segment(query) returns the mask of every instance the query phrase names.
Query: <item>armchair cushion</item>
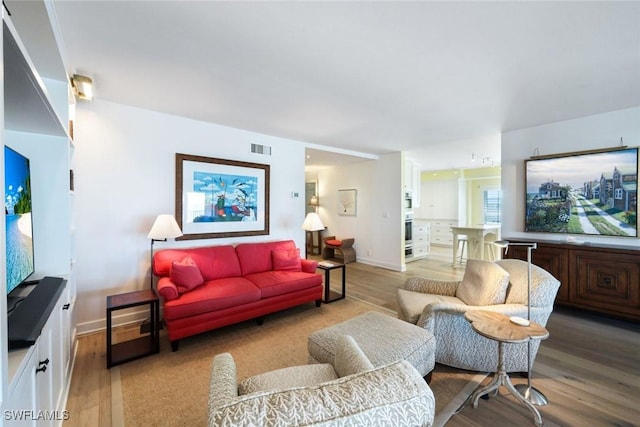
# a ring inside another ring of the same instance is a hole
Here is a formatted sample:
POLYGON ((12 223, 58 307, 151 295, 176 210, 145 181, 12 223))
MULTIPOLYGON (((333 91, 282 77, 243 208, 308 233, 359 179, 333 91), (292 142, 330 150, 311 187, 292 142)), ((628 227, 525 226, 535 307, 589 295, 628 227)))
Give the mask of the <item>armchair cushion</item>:
POLYGON ((466 304, 476 306, 502 304, 505 302, 506 294, 509 283, 509 273, 494 262, 482 260, 468 259, 464 275, 462 280, 456 291, 456 296, 466 304))
POLYGON ((284 390, 292 388, 313 386, 325 382, 334 380, 338 378, 336 372, 331 364, 314 364, 310 365, 305 365, 288 367, 253 376, 241 381, 238 387, 238 395, 244 395, 256 392, 274 390, 284 390))

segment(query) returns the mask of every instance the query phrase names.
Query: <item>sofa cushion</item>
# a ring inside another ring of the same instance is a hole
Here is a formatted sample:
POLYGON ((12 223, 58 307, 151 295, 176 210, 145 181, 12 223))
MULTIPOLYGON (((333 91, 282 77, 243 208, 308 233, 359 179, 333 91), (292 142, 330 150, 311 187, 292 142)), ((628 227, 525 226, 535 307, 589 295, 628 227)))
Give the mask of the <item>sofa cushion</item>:
POLYGON ((267 298, 314 287, 322 284, 322 276, 314 273, 310 273, 289 271, 266 271, 266 272, 250 274, 244 277, 250 281, 260 290, 262 298, 267 298))
POLYGON ((235 248, 239 261, 241 269, 241 275, 245 276, 252 273, 258 273, 273 270, 272 251, 277 250, 296 250, 295 242, 291 240, 284 241, 266 242, 256 243, 244 243, 238 244, 235 248))
POLYGON ((198 266, 191 257, 188 256, 180 261, 173 261, 170 270, 170 279, 176 284, 179 294, 182 294, 191 290, 203 284, 204 280, 198 266))
POLYGON ((509 282, 509 273, 494 262, 474 259, 468 259, 463 278, 456 291, 456 296, 466 304, 476 306, 502 304, 505 302, 507 289, 509 282))
POLYGON ((261 298, 261 291, 251 282, 241 277, 235 277, 208 281, 189 292, 183 294, 177 299, 165 302, 163 316, 167 319, 177 319, 237 306, 257 301, 261 298))
POLYGON ((272 251, 272 255, 273 269, 283 271, 302 271, 300 253, 299 249, 292 250, 290 249, 278 249, 272 251))
POLYGON ((340 246, 342 245, 342 241, 340 240, 334 239, 325 240, 328 245, 336 246, 340 246))
POLYGON ((240 264, 234 247, 230 245, 215 246, 183 249, 171 249, 161 250, 154 253, 154 264, 153 262, 154 273, 158 276, 169 276, 172 262, 181 260, 188 256, 192 258, 198 266, 205 282, 206 281, 229 277, 234 277, 241 276, 240 264))

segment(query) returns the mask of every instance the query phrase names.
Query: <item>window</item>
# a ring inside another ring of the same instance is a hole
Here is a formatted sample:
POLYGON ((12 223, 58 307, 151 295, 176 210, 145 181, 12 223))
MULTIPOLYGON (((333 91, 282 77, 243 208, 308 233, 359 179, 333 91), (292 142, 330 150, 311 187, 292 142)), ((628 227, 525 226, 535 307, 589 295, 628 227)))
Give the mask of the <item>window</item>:
POLYGON ((497 224, 501 223, 501 215, 502 193, 500 189, 496 189, 492 190, 483 190, 483 215, 485 224, 497 224))
POLYGON ((614 198, 619 200, 623 199, 623 190, 619 188, 618 187, 615 191, 614 198))

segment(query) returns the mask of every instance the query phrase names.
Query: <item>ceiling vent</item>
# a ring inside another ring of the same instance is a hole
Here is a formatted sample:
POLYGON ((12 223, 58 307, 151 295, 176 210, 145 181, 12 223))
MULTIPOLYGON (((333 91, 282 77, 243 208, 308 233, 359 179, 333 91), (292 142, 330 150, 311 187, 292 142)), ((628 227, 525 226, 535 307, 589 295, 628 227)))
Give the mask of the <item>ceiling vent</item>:
POLYGON ((265 155, 271 156, 271 147, 269 146, 251 143, 251 152, 253 153, 265 155))

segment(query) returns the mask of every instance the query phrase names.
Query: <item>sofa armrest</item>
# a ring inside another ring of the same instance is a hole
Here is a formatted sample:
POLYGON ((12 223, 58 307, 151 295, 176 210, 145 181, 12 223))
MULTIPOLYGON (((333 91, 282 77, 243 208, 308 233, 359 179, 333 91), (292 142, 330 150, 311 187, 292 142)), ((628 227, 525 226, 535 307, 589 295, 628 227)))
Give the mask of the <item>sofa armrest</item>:
POLYGON ((271 425, 329 425, 340 419, 342 425, 370 425, 377 424, 398 425, 433 426, 435 401, 432 391, 415 368, 406 361, 401 361, 386 366, 348 376, 313 386, 253 393, 241 396, 222 406, 209 406, 209 426, 248 426, 261 425, 268 419, 271 425))
POLYGON ((176 300, 179 296, 178 287, 173 283, 169 277, 161 277, 158 281, 157 286, 158 294, 163 297, 166 301, 176 300))
POLYGON ((458 287, 461 282, 462 281, 440 280, 415 276, 407 279, 403 287, 406 290, 428 294, 447 296, 455 296, 458 287))
POLYGON ((209 408, 216 408, 222 406, 231 402, 238 397, 237 375, 235 361, 230 353, 223 353, 215 356, 212 363, 210 383, 209 408))
POLYGON ((303 272, 312 273, 314 273, 317 269, 318 265, 318 261, 301 258, 301 268, 303 272))

